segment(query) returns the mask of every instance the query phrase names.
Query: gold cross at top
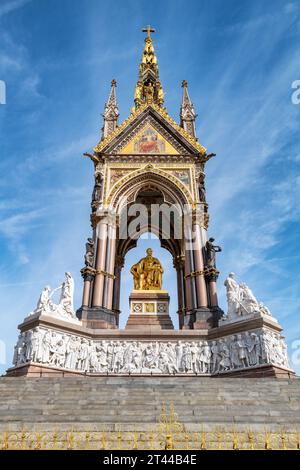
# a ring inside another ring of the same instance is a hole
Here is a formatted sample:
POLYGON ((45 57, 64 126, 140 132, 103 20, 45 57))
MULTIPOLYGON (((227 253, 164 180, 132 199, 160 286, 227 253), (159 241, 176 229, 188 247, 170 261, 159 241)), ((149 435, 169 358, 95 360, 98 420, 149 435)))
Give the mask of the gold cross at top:
POLYGON ((149 25, 142 29, 142 32, 147 32, 147 37, 150 38, 150 34, 151 32, 155 32, 155 29, 153 28, 149 25))

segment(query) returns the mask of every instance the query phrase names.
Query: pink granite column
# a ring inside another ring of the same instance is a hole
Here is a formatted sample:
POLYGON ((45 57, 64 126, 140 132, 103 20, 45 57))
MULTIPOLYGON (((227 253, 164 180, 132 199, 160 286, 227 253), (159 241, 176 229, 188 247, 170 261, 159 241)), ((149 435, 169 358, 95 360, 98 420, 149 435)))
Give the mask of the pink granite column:
POLYGON ((212 307, 218 307, 218 302, 217 291, 216 280, 214 277, 213 279, 211 278, 210 282, 209 280, 210 298, 210 302, 212 307))
POLYGON ((201 234, 200 227, 197 223, 194 227, 194 233, 195 237, 193 255, 194 253, 195 270, 198 274, 195 277, 197 293, 197 307, 207 307, 208 303, 207 292, 205 278, 203 272, 204 268, 203 253, 201 243, 201 234))
POLYGON ((115 255, 116 245, 116 230, 115 226, 109 226, 108 237, 107 258, 106 267, 107 277, 106 275, 105 285, 104 306, 108 309, 112 309, 113 298, 114 276, 115 255))
MULTIPOLYGON (((191 309, 197 308, 196 285, 194 273, 195 269, 193 251, 193 235, 190 227, 187 227, 185 237, 186 235, 185 242, 185 278, 190 281, 187 283, 190 285, 191 309)), ((188 304, 186 306, 188 311, 189 309, 188 304)))
POLYGON ((184 290, 184 262, 183 258, 179 257, 178 256, 174 263, 175 269, 176 267, 177 277, 177 282, 178 304, 178 312, 179 328, 182 329, 184 322, 185 305, 184 290))
POLYGON ((104 279, 104 275, 101 271, 105 270, 106 253, 107 245, 107 237, 108 229, 107 222, 103 220, 99 222, 98 227, 97 250, 96 259, 96 263, 95 267, 98 272, 96 275, 94 283, 93 296, 92 305, 93 307, 98 306, 103 306, 103 297, 104 279))
POLYGON ((186 309, 187 311, 192 310, 193 306, 192 297, 192 285, 191 274, 190 255, 190 251, 185 250, 185 265, 184 269, 185 277, 185 282, 186 302, 186 309))
POLYGON ((116 257, 115 266, 115 273, 114 271, 115 279, 114 283, 113 300, 113 310, 117 310, 118 311, 120 307, 120 296, 121 276, 121 271, 124 265, 124 259, 119 256, 116 257))
POLYGON ((85 281, 84 279, 83 295, 82 302, 82 306, 87 307, 89 306, 90 291, 91 285, 91 280, 86 277, 85 281))

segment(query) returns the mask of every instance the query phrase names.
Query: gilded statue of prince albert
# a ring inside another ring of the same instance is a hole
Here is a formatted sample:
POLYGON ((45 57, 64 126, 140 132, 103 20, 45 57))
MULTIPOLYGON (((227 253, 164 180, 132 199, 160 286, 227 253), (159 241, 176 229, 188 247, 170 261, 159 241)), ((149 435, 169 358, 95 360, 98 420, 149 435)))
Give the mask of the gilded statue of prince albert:
POLYGON ((162 286, 162 277, 163 269, 160 261, 152 256, 153 252, 151 248, 146 249, 147 256, 143 258, 137 263, 132 266, 130 271, 133 276, 134 280, 134 290, 161 290, 162 286))

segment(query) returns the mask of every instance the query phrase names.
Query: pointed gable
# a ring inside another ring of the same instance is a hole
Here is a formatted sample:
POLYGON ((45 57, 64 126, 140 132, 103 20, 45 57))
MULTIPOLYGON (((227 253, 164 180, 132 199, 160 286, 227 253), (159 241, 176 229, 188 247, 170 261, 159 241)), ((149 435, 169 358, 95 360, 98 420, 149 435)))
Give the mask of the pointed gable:
POLYGON ((173 155, 180 154, 199 154, 204 156, 207 150, 194 138, 174 121, 168 114, 166 110, 154 104, 146 104, 134 112, 113 132, 100 142, 94 149, 95 153, 116 154, 126 154, 130 153, 137 154, 169 154, 173 155), (151 139, 150 134, 152 128, 153 138, 155 133, 158 140, 157 145, 151 144, 139 146, 138 141, 147 129, 149 133, 144 139, 151 139), (148 148, 148 152, 144 150, 148 148))

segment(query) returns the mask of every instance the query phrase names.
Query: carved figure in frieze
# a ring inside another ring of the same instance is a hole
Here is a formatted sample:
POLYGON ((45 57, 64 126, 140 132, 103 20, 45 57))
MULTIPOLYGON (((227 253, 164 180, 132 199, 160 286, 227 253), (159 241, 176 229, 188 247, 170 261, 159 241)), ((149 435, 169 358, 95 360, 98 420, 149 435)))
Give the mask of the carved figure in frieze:
POLYGON ((158 360, 158 369, 163 373, 167 373, 171 374, 172 372, 172 368, 170 363, 169 362, 169 358, 166 345, 162 344, 160 344, 158 360))
POLYGON ((37 327, 33 329, 33 331, 31 340, 32 348, 32 356, 31 358, 33 362, 40 362, 42 357, 42 334, 39 328, 40 327, 37 327))
POLYGON ((247 367, 249 366, 248 353, 246 345, 244 340, 241 334, 238 334, 237 337, 238 355, 242 367, 247 367))
POLYGON ((191 357, 191 368, 194 373, 198 373, 200 372, 198 360, 199 356, 199 352, 197 344, 194 341, 191 345, 190 349, 191 357))
POLYGON ((170 342, 168 342, 166 348, 169 360, 169 365, 170 373, 177 372, 179 371, 178 368, 177 358, 174 344, 170 342))
POLYGON ((207 373, 211 371, 210 370, 211 350, 207 341, 200 341, 199 344, 199 359, 198 357, 199 363, 199 372, 203 373, 207 373))
POLYGON ((181 367, 184 373, 185 372, 190 372, 192 368, 192 356, 190 344, 186 343, 183 346, 183 351, 181 363, 181 367))
POLYGON ((180 341, 176 341, 178 342, 175 345, 176 363, 176 365, 178 370, 182 369, 181 368, 182 356, 182 345, 180 341))
MULTIPOLYGON (((107 356, 107 349, 105 344, 104 341, 100 341, 100 343, 96 346, 98 361, 98 370, 99 372, 103 372, 108 369, 107 356)), ((124 356, 124 362, 125 360, 125 354, 124 356)))
POLYGON ((114 349, 114 353, 113 370, 115 373, 119 373, 123 367, 124 361, 124 344, 119 341, 117 341, 117 342, 114 349))
POLYGON ((214 373, 218 373, 220 368, 220 361, 221 355, 220 357, 219 347, 217 341, 213 340, 211 346, 211 372, 214 373))
POLYGON ((230 369, 231 365, 230 356, 230 352, 229 348, 225 339, 221 339, 219 344, 220 356, 221 357, 219 365, 221 371, 227 371, 230 369))
POLYGON ((14 347, 13 364, 16 365, 20 363, 20 359, 21 355, 24 345, 24 340, 23 335, 21 332, 18 337, 18 339, 14 347))
POLYGON ((259 339, 255 333, 251 333, 247 332, 245 334, 245 343, 248 351, 249 365, 257 365, 259 362, 260 355, 259 354, 260 350, 259 345, 259 339))
POLYGON ((64 367, 66 354, 66 348, 65 337, 63 336, 57 340, 55 347, 55 349, 53 352, 50 363, 56 366, 60 367, 64 367))
POLYGON ((241 362, 239 356, 239 350, 237 340, 237 338, 234 334, 231 338, 230 345, 230 355, 231 367, 233 368, 237 368, 241 366, 241 362))
POLYGON ((114 351, 114 343, 111 341, 110 341, 107 346, 107 366, 109 371, 112 371, 113 367, 114 351))
POLYGON ((84 372, 88 372, 89 370, 89 357, 90 347, 90 343, 86 338, 82 338, 81 343, 80 349, 78 357, 78 366, 77 364, 78 369, 84 372))

